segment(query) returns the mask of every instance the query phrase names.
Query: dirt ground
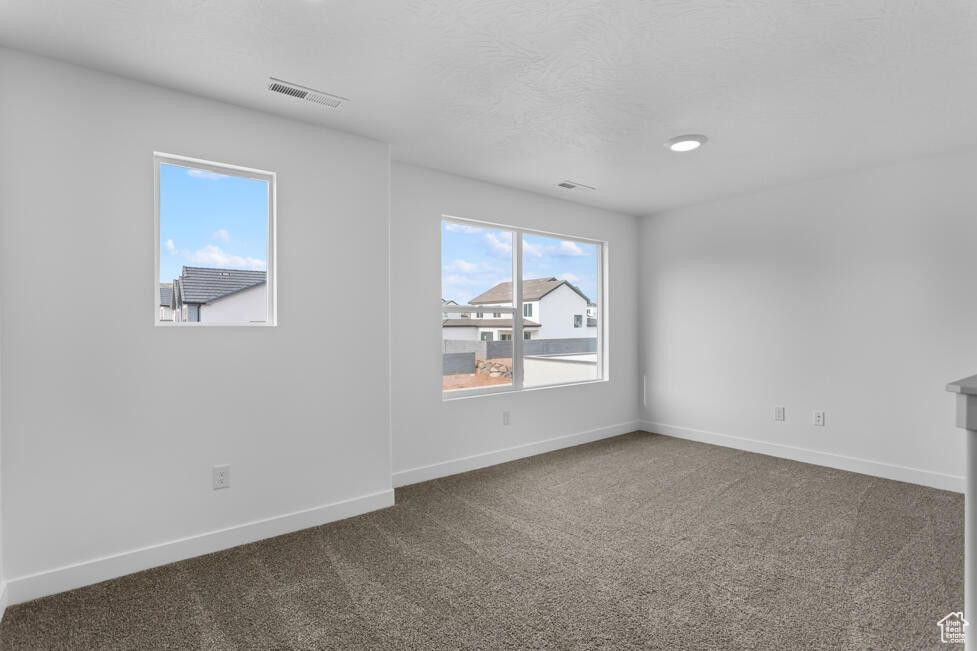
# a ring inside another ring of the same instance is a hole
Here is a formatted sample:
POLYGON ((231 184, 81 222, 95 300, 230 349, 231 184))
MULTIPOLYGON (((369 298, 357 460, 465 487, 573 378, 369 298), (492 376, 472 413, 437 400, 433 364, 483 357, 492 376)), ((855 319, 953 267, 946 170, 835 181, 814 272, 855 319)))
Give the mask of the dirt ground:
MULTIPOLYGON (((499 385, 506 385, 511 384, 512 380, 503 376, 491 378, 488 374, 478 373, 474 374, 461 374, 447 375, 443 376, 443 390, 460 389, 499 385)), ((490 362, 500 363, 505 365, 511 369, 512 365, 510 358, 500 358, 488 360, 490 362)))

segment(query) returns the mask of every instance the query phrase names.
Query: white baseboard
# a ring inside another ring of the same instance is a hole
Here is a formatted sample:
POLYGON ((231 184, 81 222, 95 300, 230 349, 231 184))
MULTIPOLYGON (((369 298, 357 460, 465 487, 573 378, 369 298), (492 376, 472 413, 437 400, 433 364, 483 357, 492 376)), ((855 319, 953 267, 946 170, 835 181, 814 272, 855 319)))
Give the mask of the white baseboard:
POLYGON ((683 439, 691 440, 763 454, 818 465, 961 493, 965 492, 965 481, 964 477, 820 451, 729 435, 658 423, 642 421, 641 426, 645 431, 683 439))
POLYGON ((260 520, 61 567, 46 571, 10 579, 6 583, 6 596, 10 604, 16 604, 174 562, 351 517, 394 505, 394 491, 390 489, 334 503, 260 520))
POLYGON ((482 468, 565 448, 616 436, 634 431, 639 428, 639 421, 627 422, 568 435, 451 460, 401 471, 393 472, 393 487, 399 487, 482 468))
POLYGON ((0 620, 1 622, 8 604, 8 596, 7 581, 0 581, 0 620))

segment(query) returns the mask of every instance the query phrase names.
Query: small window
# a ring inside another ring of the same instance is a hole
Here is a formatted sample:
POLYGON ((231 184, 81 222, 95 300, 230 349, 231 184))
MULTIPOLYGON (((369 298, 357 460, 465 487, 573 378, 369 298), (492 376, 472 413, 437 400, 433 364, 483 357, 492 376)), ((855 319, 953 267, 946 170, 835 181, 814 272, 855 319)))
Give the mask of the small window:
POLYGON ((477 312, 476 314, 476 318, 479 319, 483 319, 484 317, 484 313, 482 312, 477 312))
POLYGON ((574 328, 583 328, 583 315, 579 314, 575 314, 573 317, 573 324, 574 328))
POLYGON ((512 333, 510 332, 500 332, 499 335, 499 340, 502 341, 511 341, 512 339, 512 333))
POLYGON ((487 332, 482 332, 480 336, 481 341, 489 342, 494 340, 492 331, 485 331, 487 332))
POLYGON ((531 340, 532 338, 532 332, 528 330, 524 330, 523 335, 524 340, 531 340))
POLYGON ((533 317, 533 305, 530 303, 525 303, 523 306, 523 317, 533 317))
POLYGON ((492 317, 497 319, 500 318, 501 318, 502 314, 499 312, 493 312, 492 315, 492 317))
POLYGON ((157 281, 155 303, 160 304, 160 288, 169 288, 179 319, 167 319, 167 310, 158 310, 156 325, 275 325, 275 173, 157 153, 156 157, 157 281))

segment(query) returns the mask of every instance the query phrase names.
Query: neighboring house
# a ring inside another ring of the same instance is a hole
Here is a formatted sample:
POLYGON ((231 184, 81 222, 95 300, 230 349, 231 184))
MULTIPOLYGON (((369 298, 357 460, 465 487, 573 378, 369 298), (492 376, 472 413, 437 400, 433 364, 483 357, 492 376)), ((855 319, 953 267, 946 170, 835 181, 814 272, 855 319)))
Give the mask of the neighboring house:
POLYGON ((176 321, 187 322, 235 323, 266 322, 268 313, 268 299, 266 283, 266 272, 215 268, 188 267, 184 266, 180 278, 175 279, 172 285, 172 306, 176 321))
MULTIPOLYGON (((444 319, 442 323, 443 339, 473 341, 503 341, 512 339, 512 319, 506 315, 507 318, 452 318, 444 319)), ((524 318, 523 323, 523 335, 525 339, 538 338, 537 334, 542 325, 524 318)))
POLYGON ((161 322, 165 321, 172 322, 174 319, 173 294, 173 283, 160 283, 159 292, 159 319, 161 322))
MULTIPOLYGON (((441 300, 443 308, 449 308, 447 307, 458 305, 456 301, 442 298, 441 300)), ((453 314, 447 310, 443 312, 443 318, 447 319, 453 314)))
MULTIPOLYGON (((524 338, 538 339, 597 338, 597 319, 588 315, 588 305, 596 308, 581 290, 567 281, 549 277, 524 280, 523 285, 523 296, 524 338)), ((477 339, 511 339, 512 321, 508 314, 491 311, 493 306, 512 306, 512 282, 503 282, 471 300, 471 305, 485 308, 483 312, 477 312, 471 316, 480 323, 476 327, 477 339)), ((462 338, 448 332, 448 327, 453 330, 460 326, 454 325, 455 319, 447 319, 444 324, 444 339, 462 338)))

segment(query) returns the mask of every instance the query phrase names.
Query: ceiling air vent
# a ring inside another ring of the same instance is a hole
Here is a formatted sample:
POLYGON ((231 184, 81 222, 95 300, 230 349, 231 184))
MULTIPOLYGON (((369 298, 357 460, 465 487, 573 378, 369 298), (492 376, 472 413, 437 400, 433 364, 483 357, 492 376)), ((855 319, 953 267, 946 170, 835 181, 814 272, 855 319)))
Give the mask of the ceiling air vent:
POLYGON ((592 191, 596 190, 596 188, 585 184, 568 180, 558 183, 558 187, 570 190, 576 189, 580 189, 592 191))
POLYGON ((339 108, 349 99, 288 82, 277 78, 269 77, 268 90, 296 98, 301 99, 335 109, 339 108))

